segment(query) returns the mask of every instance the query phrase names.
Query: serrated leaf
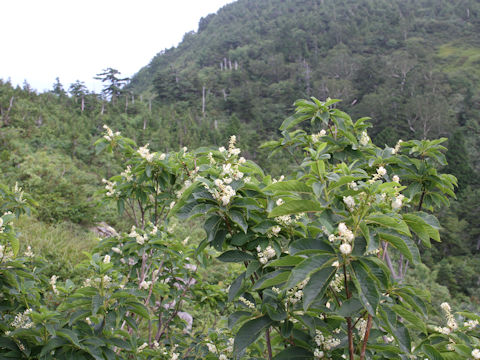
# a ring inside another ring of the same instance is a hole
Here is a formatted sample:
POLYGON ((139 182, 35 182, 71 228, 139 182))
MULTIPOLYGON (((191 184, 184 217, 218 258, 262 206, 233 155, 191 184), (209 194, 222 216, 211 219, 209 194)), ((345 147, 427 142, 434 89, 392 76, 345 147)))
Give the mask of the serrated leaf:
POLYGON ((217 257, 217 259, 223 262, 240 262, 254 260, 256 259, 252 255, 247 253, 240 250, 228 250, 217 257))
POLYGON ((280 191, 285 192, 308 193, 312 193, 312 188, 303 182, 296 180, 290 180, 286 181, 280 181, 267 186, 262 191, 268 192, 272 191, 275 192, 280 191))
POLYGON ((234 210, 229 212, 229 216, 231 220, 241 228, 244 232, 245 233, 247 233, 248 225, 246 220, 243 214, 239 211, 236 211, 234 210))
POLYGON ((301 262, 305 259, 304 257, 288 255, 268 263, 268 266, 271 267, 292 266, 295 266, 301 262))
POLYGON ((364 265, 357 261, 351 263, 351 267, 353 271, 352 279, 358 292, 360 296, 360 300, 366 309, 372 316, 376 316, 376 310, 378 306, 380 299, 380 294, 378 290, 376 282, 368 270, 364 265))
POLYGON ((230 287, 228 294, 228 301, 230 302, 239 294, 242 287, 243 282, 245 278, 246 273, 244 272, 238 276, 233 282, 230 287))
POLYGON ((264 316, 249 321, 242 325, 242 326, 238 331, 235 337, 234 344, 234 353, 238 354, 244 350, 258 338, 263 330, 270 326, 273 322, 268 316, 264 316))
POLYGON ((142 304, 140 303, 128 303, 128 309, 132 312, 143 317, 143 318, 148 319, 150 318, 150 315, 147 308, 142 304))
POLYGON ((366 217, 365 220, 368 223, 379 225, 385 228, 393 229, 401 234, 408 236, 411 236, 411 234, 406 223, 401 219, 396 216, 379 213, 375 213, 366 217))
POLYGON ((278 270, 273 272, 272 272, 265 275, 260 278, 255 284, 253 288, 255 290, 259 290, 278 285, 283 283, 286 282, 291 272, 287 271, 278 270))
POLYGON ((289 347, 283 350, 274 357, 273 360, 297 360, 312 359, 314 355, 313 354, 312 352, 306 349, 301 347, 293 346, 294 347, 289 347))
POLYGON ((303 290, 304 294, 303 299, 303 306, 305 312, 312 302, 317 298, 321 298, 325 292, 334 276, 336 271, 336 267, 326 267, 311 275, 310 279, 306 286, 305 286, 303 290))
POLYGON ((270 218, 279 216, 310 212, 320 212, 324 210, 324 208, 318 202, 310 200, 288 200, 283 204, 276 207, 268 214, 270 218))
POLYGON ((334 254, 334 250, 331 245, 327 243, 320 239, 307 238, 303 238, 295 241, 289 246, 289 253, 294 256, 295 254, 305 250, 317 250, 324 251, 329 253, 334 254))
POLYGON ((351 317, 354 315, 358 314, 361 309, 363 309, 363 305, 362 304, 358 299, 354 298, 350 298, 342 303, 341 307, 338 311, 338 315, 345 317, 351 317))
POLYGON ((79 341, 77 334, 73 331, 72 330, 63 328, 64 329, 57 330, 56 333, 59 336, 65 338, 71 342, 73 344, 79 348, 82 348, 82 346, 79 341))
POLYGON ((285 288, 289 289, 295 286, 300 282, 307 278, 314 272, 319 270, 323 267, 330 261, 337 258, 329 254, 319 254, 306 259, 301 263, 292 269, 285 288))
POLYGON ((432 346, 427 344, 426 344, 421 347, 426 356, 427 355, 429 360, 444 360, 444 358, 439 351, 432 346))
POLYGON ((233 313, 228 317, 228 325, 229 329, 232 329, 239 320, 246 317, 250 317, 251 315, 251 313, 246 311, 237 311, 233 313))
POLYGON ((426 325, 421 318, 414 314, 411 310, 407 309, 400 305, 394 305, 391 307, 394 312, 407 321, 419 330, 427 334, 427 329, 426 325))
POLYGON ((411 238, 402 235, 388 229, 378 229, 377 232, 379 237, 383 240, 390 243, 396 248, 408 259, 412 262, 417 263, 420 261, 420 256, 418 248, 411 238))

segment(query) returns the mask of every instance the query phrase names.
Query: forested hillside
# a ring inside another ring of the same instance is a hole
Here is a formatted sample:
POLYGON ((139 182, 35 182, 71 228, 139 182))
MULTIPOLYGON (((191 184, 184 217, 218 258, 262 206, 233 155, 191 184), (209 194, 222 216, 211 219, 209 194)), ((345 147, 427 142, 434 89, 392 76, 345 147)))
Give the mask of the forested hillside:
POLYGON ((295 99, 311 97, 343 99, 336 106, 356 117, 371 116, 374 127, 370 135, 375 144, 394 146, 399 139, 428 139, 447 137, 447 164, 441 170, 458 177, 457 199, 437 213, 442 225, 442 242, 434 244, 432 249, 421 249, 426 267, 417 267, 413 281, 428 281, 438 296, 451 297, 478 310, 480 287, 480 189, 478 179, 480 158, 480 2, 472 0, 455 1, 437 0, 404 1, 396 0, 239 0, 200 20, 198 31, 186 34, 178 47, 161 51, 124 86, 108 88, 115 83, 106 81, 106 91, 101 94, 90 93, 80 82, 69 85, 53 84, 52 91, 39 94, 27 85, 15 88, 7 81, 0 82, 0 182, 13 186, 17 182, 38 203, 33 214, 43 224, 78 224, 83 230, 102 220, 126 230, 131 224, 128 219, 115 215, 116 209, 102 202, 98 190, 103 188, 102 179, 124 171, 124 165, 107 153, 96 154, 93 143, 102 135, 104 123, 141 145, 149 143, 150 150, 165 152, 210 145, 221 146, 229 136, 235 134, 246 158, 257 162, 277 176, 282 175, 289 161, 284 153, 268 158, 268 150, 258 148, 264 142, 278 136, 280 124, 291 114, 295 99))

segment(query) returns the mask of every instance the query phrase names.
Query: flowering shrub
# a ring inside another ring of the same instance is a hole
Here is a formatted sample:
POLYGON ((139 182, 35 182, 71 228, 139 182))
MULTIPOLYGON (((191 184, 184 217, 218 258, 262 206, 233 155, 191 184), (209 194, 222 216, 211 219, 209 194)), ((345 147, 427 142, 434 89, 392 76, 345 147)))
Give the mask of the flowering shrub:
POLYGON ((0 188, 0 262, 1 282, 0 355, 7 359, 237 359, 247 357, 261 359, 471 359, 480 359, 480 316, 467 312, 453 312, 448 302, 441 305, 444 321, 436 323, 431 316, 439 311, 429 306, 429 295, 403 282, 408 267, 421 261, 418 245, 431 246, 431 240, 440 241, 438 220, 430 213, 435 208, 447 204, 456 183, 454 176, 438 173, 437 168, 445 163, 443 140, 401 141, 393 148, 379 148, 372 143, 367 133, 368 119, 352 120, 348 115, 333 107, 335 100, 297 101, 297 112, 281 125, 283 138, 263 145, 273 153, 286 148, 298 164, 291 173, 276 179, 268 175, 256 164, 242 157, 235 135, 231 137, 227 147, 189 151, 185 148, 168 154, 152 152, 147 145, 137 148, 134 142, 105 126, 106 133, 96 144, 97 151, 114 151, 121 156, 124 168, 121 174, 103 180, 105 200, 116 201, 119 211, 131 220, 132 229, 102 240, 81 266, 85 275, 82 283, 42 275, 43 261, 28 247, 23 255, 11 222, 27 208, 21 189, 0 188), (202 253, 209 245, 220 252, 219 261, 239 264, 243 269, 230 285, 227 296, 199 280, 197 259, 207 262, 202 253), (193 316, 186 310, 190 302, 212 309, 226 298, 235 309, 228 317, 228 329, 196 331, 193 316), (173 224, 193 217, 203 217, 206 236, 196 250, 173 234, 173 224), (311 119, 314 135, 293 127, 311 119))
POLYGON ((353 122, 350 117, 332 106, 337 100, 319 101, 298 101, 296 113, 281 125, 283 139, 268 142, 264 146, 274 152, 284 148, 297 157, 298 168, 285 178, 273 179, 252 163, 239 157, 240 151, 235 146, 236 137, 232 137, 228 147, 209 152, 197 152, 200 168, 195 182, 187 188, 173 210, 181 217, 206 215, 205 228, 207 235, 200 247, 212 246, 223 253, 217 258, 222 261, 243 263, 246 268, 230 286, 228 299, 236 303, 237 311, 230 315, 229 324, 235 332, 234 355, 241 358, 248 352, 252 357, 273 359, 314 358, 384 359, 405 358, 467 358, 476 356, 479 340, 478 315, 458 312, 457 316, 470 318, 463 328, 456 326, 456 318, 444 304, 447 327, 435 326, 429 316, 428 295, 402 282, 410 263, 420 263, 418 244, 431 247, 430 240, 439 241, 439 222, 429 211, 448 203, 447 196, 452 196, 456 180, 453 176, 437 173, 437 166, 446 164, 441 143, 445 140, 401 141, 393 148, 379 148, 371 142, 367 132, 368 124, 365 118, 353 122), (308 119, 320 131, 312 135, 294 127, 308 119))

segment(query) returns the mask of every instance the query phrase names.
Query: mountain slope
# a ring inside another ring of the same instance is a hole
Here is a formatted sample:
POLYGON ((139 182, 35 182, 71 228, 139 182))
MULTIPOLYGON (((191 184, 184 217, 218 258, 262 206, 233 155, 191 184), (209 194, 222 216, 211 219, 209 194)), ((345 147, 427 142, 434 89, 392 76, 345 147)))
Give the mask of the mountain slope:
MULTIPOLYGON (((186 34, 178 47, 162 51, 131 80, 130 90, 139 94, 148 90, 156 94, 159 103, 186 101, 197 110, 197 116, 205 116, 213 121, 224 121, 234 114, 243 123, 255 122, 256 129, 264 136, 275 131, 295 99, 308 96, 340 98, 345 100, 341 107, 359 116, 370 115, 378 125, 378 130, 396 128, 397 136, 430 137, 448 134, 458 119, 465 121, 478 115, 479 108, 477 99, 473 96, 478 88, 479 71, 471 71, 477 63, 480 52, 480 44, 477 35, 480 31, 480 5, 477 1, 467 0, 453 3, 445 0, 400 1, 368 0, 263 0, 239 0, 200 20, 198 32, 186 34)), ((381 141, 393 141, 384 134, 379 135, 381 141)))

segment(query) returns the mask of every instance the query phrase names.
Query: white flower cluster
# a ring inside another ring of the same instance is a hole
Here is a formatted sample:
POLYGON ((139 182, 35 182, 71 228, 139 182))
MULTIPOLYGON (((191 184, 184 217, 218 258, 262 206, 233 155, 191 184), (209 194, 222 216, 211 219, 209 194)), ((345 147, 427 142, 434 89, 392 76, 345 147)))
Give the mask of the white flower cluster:
POLYGON ((240 298, 239 296, 239 301, 241 302, 249 308, 253 310, 255 310, 255 304, 242 296, 240 298))
POLYGON ((357 323, 355 327, 358 331, 358 333, 361 339, 363 339, 365 335, 367 327, 367 321, 364 319, 360 319, 357 323))
POLYGON ((230 202, 232 197, 234 197, 236 194, 235 190, 229 185, 226 185, 230 183, 231 183, 232 179, 231 178, 227 178, 223 180, 221 179, 216 179, 214 182, 217 188, 213 189, 208 189, 208 190, 217 201, 221 201, 223 206, 227 206, 230 202))
POLYGON ((279 224, 284 226, 288 226, 292 224, 294 220, 290 215, 282 215, 284 216, 279 216, 274 218, 275 222, 279 223, 279 224))
POLYGON ((373 175, 372 179, 368 180, 369 183, 373 183, 378 180, 385 176, 387 174, 387 170, 382 166, 380 166, 377 170, 377 172, 373 175))
POLYGON ((335 272, 335 278, 331 280, 330 287, 336 292, 341 292, 343 288, 344 282, 343 283, 344 278, 342 275, 337 272, 336 274, 335 272))
POLYGON ((111 197, 115 195, 115 193, 120 194, 120 192, 115 189, 116 183, 117 182, 111 182, 105 179, 102 179, 102 182, 107 185, 105 185, 105 189, 107 190, 106 196, 107 196, 111 197))
POLYGON ((480 359, 480 349, 477 348, 477 349, 472 350, 471 354, 474 360, 475 359, 480 359))
POLYGON ((34 253, 32 251, 31 246, 27 246, 27 248, 24 254, 26 257, 30 257, 30 258, 34 257, 34 253))
POLYGON ((7 262, 13 259, 14 255, 13 251, 12 250, 7 248, 3 245, 0 245, 0 258, 1 262, 7 262))
POLYGON ((282 175, 278 178, 280 179, 272 179, 272 183, 282 182, 285 178, 284 175, 282 175))
POLYGON ((348 184, 347 186, 351 189, 355 191, 359 190, 358 189, 358 184, 354 181, 353 181, 349 183, 348 184))
POLYGON ((318 348, 316 348, 314 352, 314 355, 316 359, 320 359, 324 358, 324 352, 318 348))
POLYGON ((30 328, 34 325, 29 316, 29 315, 32 311, 32 309, 27 309, 22 313, 20 313, 16 315, 12 323, 11 322, 11 326, 17 329, 21 328, 25 329, 29 329, 30 328))
POLYGON ((108 289, 111 285, 111 281, 112 279, 109 275, 105 275, 101 278, 96 278, 94 279, 86 278, 83 283, 83 287, 100 287, 103 282, 103 287, 108 289))
POLYGON ((446 302, 445 302, 440 305, 445 315, 447 322, 448 327, 452 330, 456 330, 458 327, 457 323, 452 313, 451 314, 451 309, 450 305, 446 302))
MULTIPOLYGON (((234 180, 238 180, 242 179, 244 175, 243 173, 239 171, 239 165, 237 164, 231 165, 233 164, 228 163, 222 165, 222 170, 221 177, 223 177, 225 183, 230 183, 234 180)), ((240 164, 240 159, 239 162, 240 164)))
POLYGON ((118 247, 112 247, 111 249, 113 252, 121 255, 122 254, 122 250, 118 247))
POLYGON ((319 133, 315 134, 312 134, 311 137, 312 141, 314 144, 320 141, 320 138, 326 135, 326 132, 323 128, 319 133))
POLYGON ((363 131, 362 132, 359 141, 359 143, 363 146, 364 146, 368 145, 370 141, 370 137, 368 135, 367 131, 365 130, 363 131))
POLYGON ((268 260, 276 256, 276 252, 275 251, 271 246, 267 246, 267 248, 263 251, 262 251, 260 246, 259 245, 256 249, 259 260, 260 263, 264 265, 268 262, 268 260))
POLYGON ((125 178, 126 181, 131 181, 133 179, 133 175, 131 171, 131 167, 129 164, 126 169, 121 173, 121 176, 125 178))
POLYGON ((147 143, 145 146, 141 147, 137 150, 137 153, 144 159, 148 161, 146 162, 152 162, 154 155, 154 153, 150 153, 150 151, 148 148, 149 144, 147 143))
POLYGON ((148 281, 144 280, 139 284, 139 288, 141 289, 148 290, 150 287, 152 283, 152 281, 148 281))
POLYGON ((349 196, 345 197, 344 195, 343 200, 343 201, 347 207, 350 212, 353 212, 355 208, 355 201, 353 197, 351 196, 349 196))
POLYGON ((59 295, 59 292, 57 288, 56 287, 56 282, 58 278, 56 275, 52 275, 52 278, 51 276, 50 282, 49 282, 52 287, 52 289, 55 295, 59 295))
POLYGON ((143 245, 144 243, 148 241, 148 235, 146 234, 142 235, 137 233, 136 228, 135 226, 132 226, 131 231, 128 235, 128 236, 136 239, 136 241, 139 245, 143 245))
MULTIPOLYGON (((17 182, 16 181, 14 188, 14 192, 19 195, 17 199, 17 202, 24 203, 25 201, 25 199, 23 199, 23 191, 21 187, 19 187, 17 182)), ((12 213, 10 212, 6 212, 5 215, 9 213, 12 213)))
POLYGON ((205 345, 207 346, 209 352, 216 354, 217 352, 217 348, 215 344, 207 342, 205 345))
POLYGON ((402 194, 398 194, 392 202, 391 207, 392 205, 392 209, 400 209, 402 207, 403 203, 404 195, 402 194))
POLYGON ((469 320, 465 322, 464 323, 464 327, 469 331, 475 330, 474 329, 475 327, 479 325, 479 321, 477 320, 469 320))
POLYGON ((108 141, 112 141, 114 138, 115 137, 120 135, 120 131, 119 133, 118 131, 114 133, 107 125, 103 125, 103 127, 106 131, 106 135, 102 136, 108 141))
MULTIPOLYGON (((338 338, 333 337, 332 335, 325 337, 321 331, 317 329, 316 331, 316 335, 314 339, 317 346, 317 347, 322 348, 327 351, 329 351, 333 349, 338 346, 341 342, 338 338)), ((336 332, 340 332, 338 331, 333 331, 336 332)))
POLYGON ((303 297, 303 289, 306 285, 310 279, 311 278, 307 278, 293 288, 288 290, 286 294, 287 298, 285 302, 285 306, 288 306, 288 302, 289 303, 293 305, 300 301, 303 297))
POLYGON ((0 233, 3 233, 4 229, 4 225, 3 227, 4 221, 2 217, 0 217, 0 233))
POLYGON ((268 238, 272 238, 273 236, 277 237, 281 230, 281 227, 277 225, 278 226, 274 226, 269 229, 266 235, 267 235, 268 238))
POLYGON ((395 148, 392 149, 392 154, 396 154, 400 151, 401 145, 401 143, 404 141, 400 139, 400 141, 399 139, 395 147, 395 148))
POLYGON ((355 237, 352 231, 342 222, 343 223, 339 223, 338 228, 338 236, 333 235, 335 234, 329 234, 328 238, 330 242, 333 242, 337 240, 341 240, 342 243, 339 248, 340 252, 344 255, 349 255, 352 251, 352 244, 354 240, 355 237))
MULTIPOLYGON (((403 199, 405 198, 403 194, 400 194, 397 187, 395 187, 396 192, 397 192, 394 199, 391 204, 392 208, 392 209, 396 210, 401 208, 403 204, 403 199)), ((396 175, 395 174, 392 178, 392 181, 398 183, 400 182, 400 178, 396 175)))
POLYGON ((237 156, 239 155, 241 151, 240 149, 235 147, 236 140, 236 136, 234 135, 233 134, 230 138, 229 142, 228 157, 233 156, 237 156))
POLYGON ((145 342, 137 348, 137 352, 141 352, 146 348, 148 347, 148 343, 145 342))
POLYGON ((105 255, 103 261, 103 263, 107 264, 110 263, 111 259, 110 255, 105 255))

